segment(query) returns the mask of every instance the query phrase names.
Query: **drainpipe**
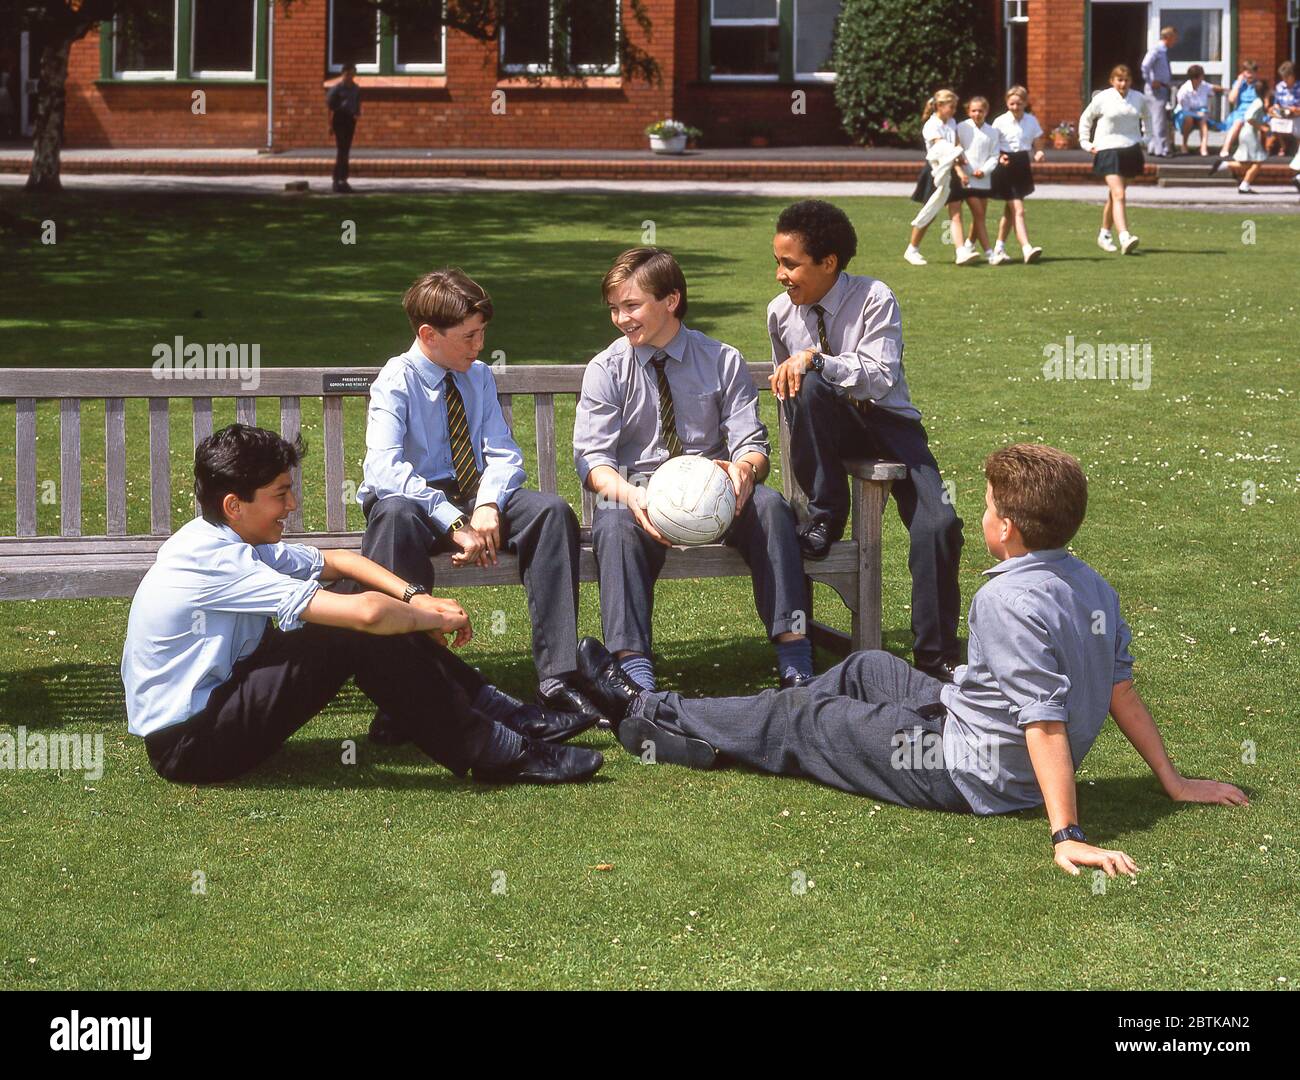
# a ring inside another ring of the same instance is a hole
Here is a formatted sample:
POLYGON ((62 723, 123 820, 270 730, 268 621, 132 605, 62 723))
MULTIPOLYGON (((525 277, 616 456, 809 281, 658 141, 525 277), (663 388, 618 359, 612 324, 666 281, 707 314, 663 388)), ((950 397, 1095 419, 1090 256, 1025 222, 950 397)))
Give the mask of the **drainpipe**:
POLYGON ((267 7, 267 106, 266 152, 270 152, 273 148, 273 96, 274 74, 274 14, 276 5, 275 0, 268 0, 267 7))

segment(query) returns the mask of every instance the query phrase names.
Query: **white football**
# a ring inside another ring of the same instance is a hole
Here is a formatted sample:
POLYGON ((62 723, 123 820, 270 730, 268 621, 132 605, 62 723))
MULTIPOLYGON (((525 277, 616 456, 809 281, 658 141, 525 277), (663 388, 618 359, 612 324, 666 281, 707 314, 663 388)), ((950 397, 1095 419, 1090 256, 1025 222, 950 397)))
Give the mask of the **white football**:
POLYGON ((658 531, 674 544, 687 545, 707 544, 718 540, 730 526, 735 514, 735 494, 729 475, 708 458, 684 455, 669 459, 654 472, 647 486, 647 516, 658 531))

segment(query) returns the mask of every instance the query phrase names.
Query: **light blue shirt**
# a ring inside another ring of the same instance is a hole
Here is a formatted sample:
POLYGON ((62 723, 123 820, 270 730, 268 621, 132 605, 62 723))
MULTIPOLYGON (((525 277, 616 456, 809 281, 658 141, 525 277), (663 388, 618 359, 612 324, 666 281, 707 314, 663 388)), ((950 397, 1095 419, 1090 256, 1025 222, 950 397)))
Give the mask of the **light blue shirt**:
POLYGON ((445 378, 451 374, 463 399, 473 451, 481 476, 474 506, 493 503, 501 510, 525 479, 522 454, 509 430, 497 396, 495 377, 488 366, 476 360, 467 373, 453 373, 425 358, 417 340, 406 353, 390 358, 371 387, 367 421, 363 484, 357 495, 362 503, 371 492, 379 499, 401 496, 417 502, 444 531, 472 507, 459 508, 430 483, 456 480, 447 423, 445 378))
POLYGON ((944 731, 944 758, 954 782, 977 814, 999 813, 1037 806, 1043 802, 1026 744, 1024 724, 1056 720, 1064 723, 1076 772, 1108 716, 1113 686, 1132 677, 1131 632, 1120 614, 1118 594, 1095 570, 1063 549, 1037 550, 1002 562, 984 572, 992 579, 977 592, 970 606, 968 664, 957 667, 953 683, 944 686, 940 697, 950 713, 944 731))
POLYGON ((301 614, 317 590, 324 559, 319 549, 297 544, 249 545, 232 528, 196 518, 177 530, 159 549, 155 563, 147 572, 132 601, 121 665, 130 733, 141 737, 181 722, 203 710, 212 691, 230 678, 235 663, 256 649, 272 617, 285 632, 302 627, 301 614))
POLYGON ((1141 70, 1147 94, 1161 100, 1170 100, 1172 77, 1166 42, 1161 40, 1147 52, 1141 64, 1141 70), (1153 90, 1150 84, 1154 79, 1164 84, 1158 89, 1153 90))

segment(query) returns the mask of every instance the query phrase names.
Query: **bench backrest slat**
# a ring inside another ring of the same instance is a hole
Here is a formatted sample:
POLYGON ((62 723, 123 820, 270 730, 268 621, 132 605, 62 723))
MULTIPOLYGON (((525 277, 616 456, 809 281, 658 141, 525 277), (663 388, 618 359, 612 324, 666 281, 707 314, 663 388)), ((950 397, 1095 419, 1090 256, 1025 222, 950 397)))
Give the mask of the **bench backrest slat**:
POLYGON ((512 394, 499 393, 497 397, 503 413, 505 421, 512 435, 514 434, 514 422, 513 415, 512 394))
POLYGON ((36 533, 36 404, 33 398, 17 398, 16 403, 16 497, 16 535, 20 537, 35 537, 36 533))
POLYGON ((60 530, 62 536, 80 537, 81 533, 81 401, 77 399, 64 399, 60 403, 60 530))
POLYGON ((121 398, 107 398, 105 404, 105 474, 106 536, 126 536, 127 515, 126 506, 126 453, 125 400, 121 398))
POLYGON ((236 418, 238 423, 250 426, 257 426, 257 399, 252 397, 241 396, 236 399, 236 418))
POLYGON ((328 532, 343 532, 346 527, 346 512, 344 482, 344 460, 343 399, 336 395, 326 395, 324 399, 325 487, 326 527, 328 532))
MULTIPOLYGON (((212 398, 192 398, 193 413, 192 418, 192 435, 193 447, 197 450, 198 444, 213 433, 213 424, 212 398)), ((195 501, 195 512, 196 516, 201 512, 196 494, 195 501)))
MULTIPOLYGON (((281 410, 280 429, 282 437, 291 443, 295 442, 301 432, 301 412, 300 399, 295 396, 286 396, 281 398, 281 410)), ((301 464, 291 469, 292 489, 296 505, 295 510, 290 514, 288 523, 290 532, 303 532, 303 522, 301 464)))
POLYGON ((168 398, 150 398, 149 404, 150 489, 151 509, 151 532, 155 535, 168 535, 171 531, 171 501, 169 403, 168 398))
POLYGON ((554 396, 549 393, 539 393, 534 396, 537 456, 537 481, 540 492, 554 495, 557 491, 557 474, 554 405, 554 396))

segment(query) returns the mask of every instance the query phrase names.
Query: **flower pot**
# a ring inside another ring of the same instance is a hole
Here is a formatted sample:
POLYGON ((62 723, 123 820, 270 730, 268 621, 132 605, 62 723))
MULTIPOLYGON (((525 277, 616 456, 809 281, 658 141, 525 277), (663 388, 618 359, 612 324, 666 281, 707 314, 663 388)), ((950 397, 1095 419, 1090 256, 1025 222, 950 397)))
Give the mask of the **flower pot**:
POLYGON ((650 135, 650 147, 653 152, 660 154, 681 154, 685 152, 687 137, 685 133, 670 136, 650 135))

